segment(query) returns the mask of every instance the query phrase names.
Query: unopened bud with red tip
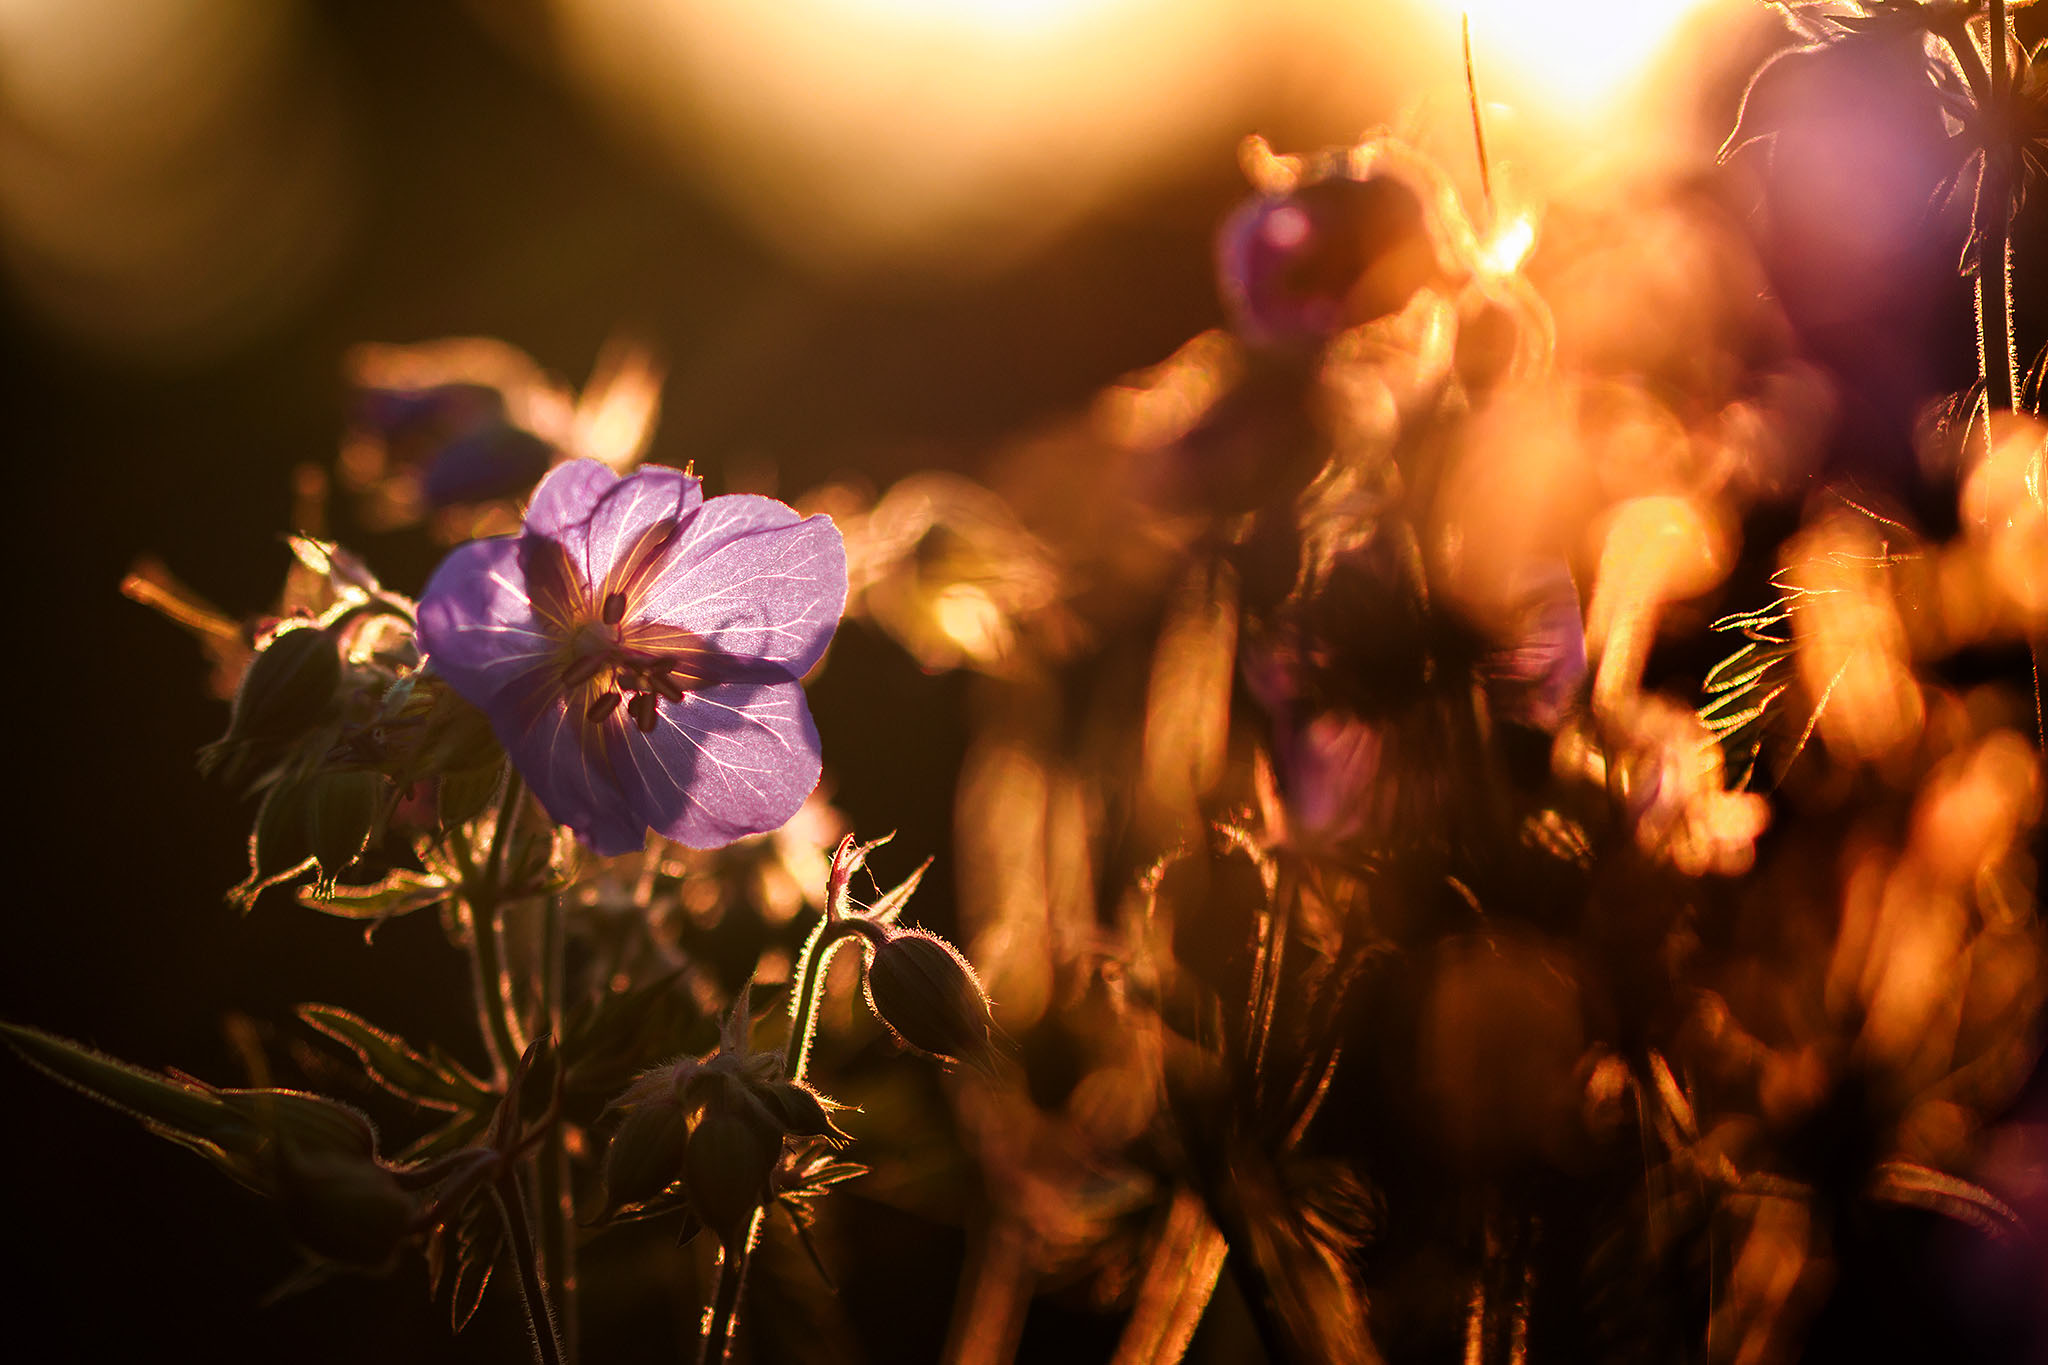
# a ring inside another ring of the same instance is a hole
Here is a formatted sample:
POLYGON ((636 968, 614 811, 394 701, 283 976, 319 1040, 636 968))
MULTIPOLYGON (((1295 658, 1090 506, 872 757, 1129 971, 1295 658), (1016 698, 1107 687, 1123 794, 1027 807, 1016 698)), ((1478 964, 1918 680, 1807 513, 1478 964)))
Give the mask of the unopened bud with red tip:
POLYGON ((874 947, 866 974, 866 996, 877 1018, 906 1046, 943 1061, 986 1062, 991 1051, 994 1026, 988 998, 972 966, 952 945, 922 929, 894 929, 874 947))

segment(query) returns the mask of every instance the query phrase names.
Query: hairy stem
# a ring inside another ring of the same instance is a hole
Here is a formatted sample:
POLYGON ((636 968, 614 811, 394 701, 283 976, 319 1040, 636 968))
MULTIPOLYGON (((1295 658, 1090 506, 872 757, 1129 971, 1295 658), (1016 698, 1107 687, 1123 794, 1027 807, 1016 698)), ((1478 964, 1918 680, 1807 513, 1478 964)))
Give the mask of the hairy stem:
POLYGON ((463 877, 458 905, 469 940, 473 990, 481 1035, 490 1054, 494 1079, 502 1089, 524 1051, 521 1030, 512 1014, 507 988, 505 960, 498 929, 498 913, 504 897, 502 878, 510 828, 524 790, 517 774, 508 763, 506 786, 484 867, 477 867, 465 832, 457 830, 450 835, 450 847, 463 877))
POLYGON ((563 1365, 562 1349, 526 1215, 524 1199, 515 1182, 509 1193, 496 1184, 490 1185, 490 1194, 510 1243, 522 1302, 526 1312, 537 1365, 563 1365))
MULTIPOLYGON (((2017 353, 2013 331, 2012 242, 2014 167, 2002 137, 1986 146, 1975 209, 1978 238, 1976 269, 1976 302, 1980 371, 1985 386, 1988 440, 1989 413, 2016 410, 2020 386, 2017 353)), ((1995 130, 2004 130, 2010 111, 2009 34, 2004 0, 1992 0, 1989 9, 1988 44, 1988 125, 1995 130)))
POLYGON ((1123 1331, 1112 1365, 1175 1365, 1183 1359, 1217 1285, 1228 1247, 1221 1233, 1210 1220, 1198 1195, 1185 1187, 1175 1193, 1161 1237, 1149 1257, 1132 1314, 1123 1331))
POLYGON ((824 988, 827 967, 833 953, 852 935, 860 932, 858 920, 824 918, 812 931, 801 952, 791 998, 792 1024, 785 1055, 785 1075, 792 1080, 801 1080, 807 1068, 812 1037, 815 1030, 817 1005, 824 988))
MULTIPOLYGON (((553 1291, 566 1360, 575 1362, 579 1349, 574 1198, 563 1122, 550 1123, 536 1160, 543 1262, 553 1291)), ((562 1035, 565 917, 561 897, 550 897, 543 903, 540 951, 540 985, 537 1025, 559 1041, 562 1035)))
POLYGON ((752 1248, 759 1234, 763 1216, 762 1211, 756 1209, 738 1249, 721 1247, 719 1274, 713 1302, 707 1314, 697 1365, 724 1365, 728 1358, 752 1248))

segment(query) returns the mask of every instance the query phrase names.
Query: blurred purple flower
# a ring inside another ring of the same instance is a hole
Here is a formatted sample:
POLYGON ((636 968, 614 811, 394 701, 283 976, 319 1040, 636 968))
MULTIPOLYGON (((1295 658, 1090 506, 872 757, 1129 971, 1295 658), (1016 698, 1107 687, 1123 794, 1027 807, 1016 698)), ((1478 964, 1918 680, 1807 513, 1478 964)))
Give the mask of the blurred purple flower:
POLYGON ((776 827, 795 813, 820 777, 819 740, 798 680, 821 656, 836 629, 848 587, 843 542, 834 522, 756 495, 703 499, 698 479, 652 466, 622 480, 600 461, 581 460, 556 467, 534 492, 522 534, 461 545, 437 569, 420 603, 420 637, 432 664, 461 695, 487 713, 500 740, 550 815, 604 856, 638 850, 649 828, 688 846, 711 849, 776 827))
POLYGON ((1577 703, 1587 672, 1580 603, 1568 569, 1561 561, 1538 564, 1526 577, 1512 609, 1487 626, 1464 619, 1453 609, 1431 608, 1402 581, 1377 540, 1338 556, 1339 568, 1324 588, 1333 597, 1239 654, 1246 689, 1270 717, 1274 776, 1294 836, 1324 846, 1360 839, 1382 846, 1441 829, 1457 785, 1462 745, 1450 740, 1448 715, 1460 709, 1478 682, 1492 723, 1553 734, 1577 703))
POLYGON ((1340 330, 1401 310, 1417 290, 1438 277, 1438 265, 1421 196, 1398 176, 1384 172, 1359 173, 1348 156, 1297 185, 1246 201, 1228 218, 1219 232, 1216 251, 1220 290, 1232 324, 1249 342, 1285 348, 1319 346, 1340 330))

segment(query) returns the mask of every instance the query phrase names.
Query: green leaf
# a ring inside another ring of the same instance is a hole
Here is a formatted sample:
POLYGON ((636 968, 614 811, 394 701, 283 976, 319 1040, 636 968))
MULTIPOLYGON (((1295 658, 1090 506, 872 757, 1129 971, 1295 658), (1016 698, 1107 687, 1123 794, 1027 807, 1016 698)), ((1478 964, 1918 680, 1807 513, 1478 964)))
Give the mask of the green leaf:
POLYGON ((436 1049, 424 1056, 396 1035, 383 1030, 345 1009, 317 1003, 299 1006, 298 1014, 308 1025, 345 1046, 357 1056, 372 1079, 400 1097, 434 1109, 487 1114, 496 1097, 484 1084, 436 1049))
POLYGON ((344 1104, 305 1092, 277 1089, 218 1089, 193 1080, 152 1072, 33 1028, 0 1023, 0 1034, 26 1060, 55 1079, 135 1118, 153 1133, 202 1155, 240 1182, 265 1193, 274 1193, 279 1145, 303 1155, 331 1154, 370 1160, 375 1158, 376 1134, 366 1117, 344 1104))
POLYGON ((379 920, 430 907, 447 898, 450 892, 449 884, 440 876, 399 868, 377 882, 358 886, 337 886, 323 893, 312 887, 301 889, 298 898, 301 905, 341 918, 379 920))
POLYGON ((58 1081, 142 1122, 153 1131, 217 1161, 224 1159, 224 1146, 241 1142, 245 1122, 211 1090, 195 1082, 175 1079, 128 1064, 71 1041, 24 1026, 0 1023, 0 1034, 28 1062, 58 1081))
POLYGON ((452 1330, 460 1332, 474 1316, 490 1277, 503 1234, 491 1200, 485 1197, 470 1200, 453 1224, 438 1228, 428 1247, 430 1291, 437 1294, 445 1278, 449 1286, 452 1330))

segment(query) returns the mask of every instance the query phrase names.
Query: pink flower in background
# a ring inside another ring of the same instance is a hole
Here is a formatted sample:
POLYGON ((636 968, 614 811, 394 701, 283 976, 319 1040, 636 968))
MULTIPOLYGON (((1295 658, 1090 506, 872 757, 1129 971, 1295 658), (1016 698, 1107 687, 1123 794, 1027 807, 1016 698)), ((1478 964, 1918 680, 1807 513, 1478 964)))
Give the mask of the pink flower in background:
POLYGON ((515 765, 550 814, 602 855, 640 849, 648 828, 691 847, 712 848, 777 827, 797 811, 820 777, 819 741, 799 680, 820 658, 837 627, 848 585, 841 533, 827 516, 803 518, 783 503, 749 494, 703 499, 699 479, 653 466, 622 479, 598 460, 582 460, 556 467, 535 491, 521 535, 465 543, 438 567, 420 603, 419 634, 432 666, 488 717, 515 765))

